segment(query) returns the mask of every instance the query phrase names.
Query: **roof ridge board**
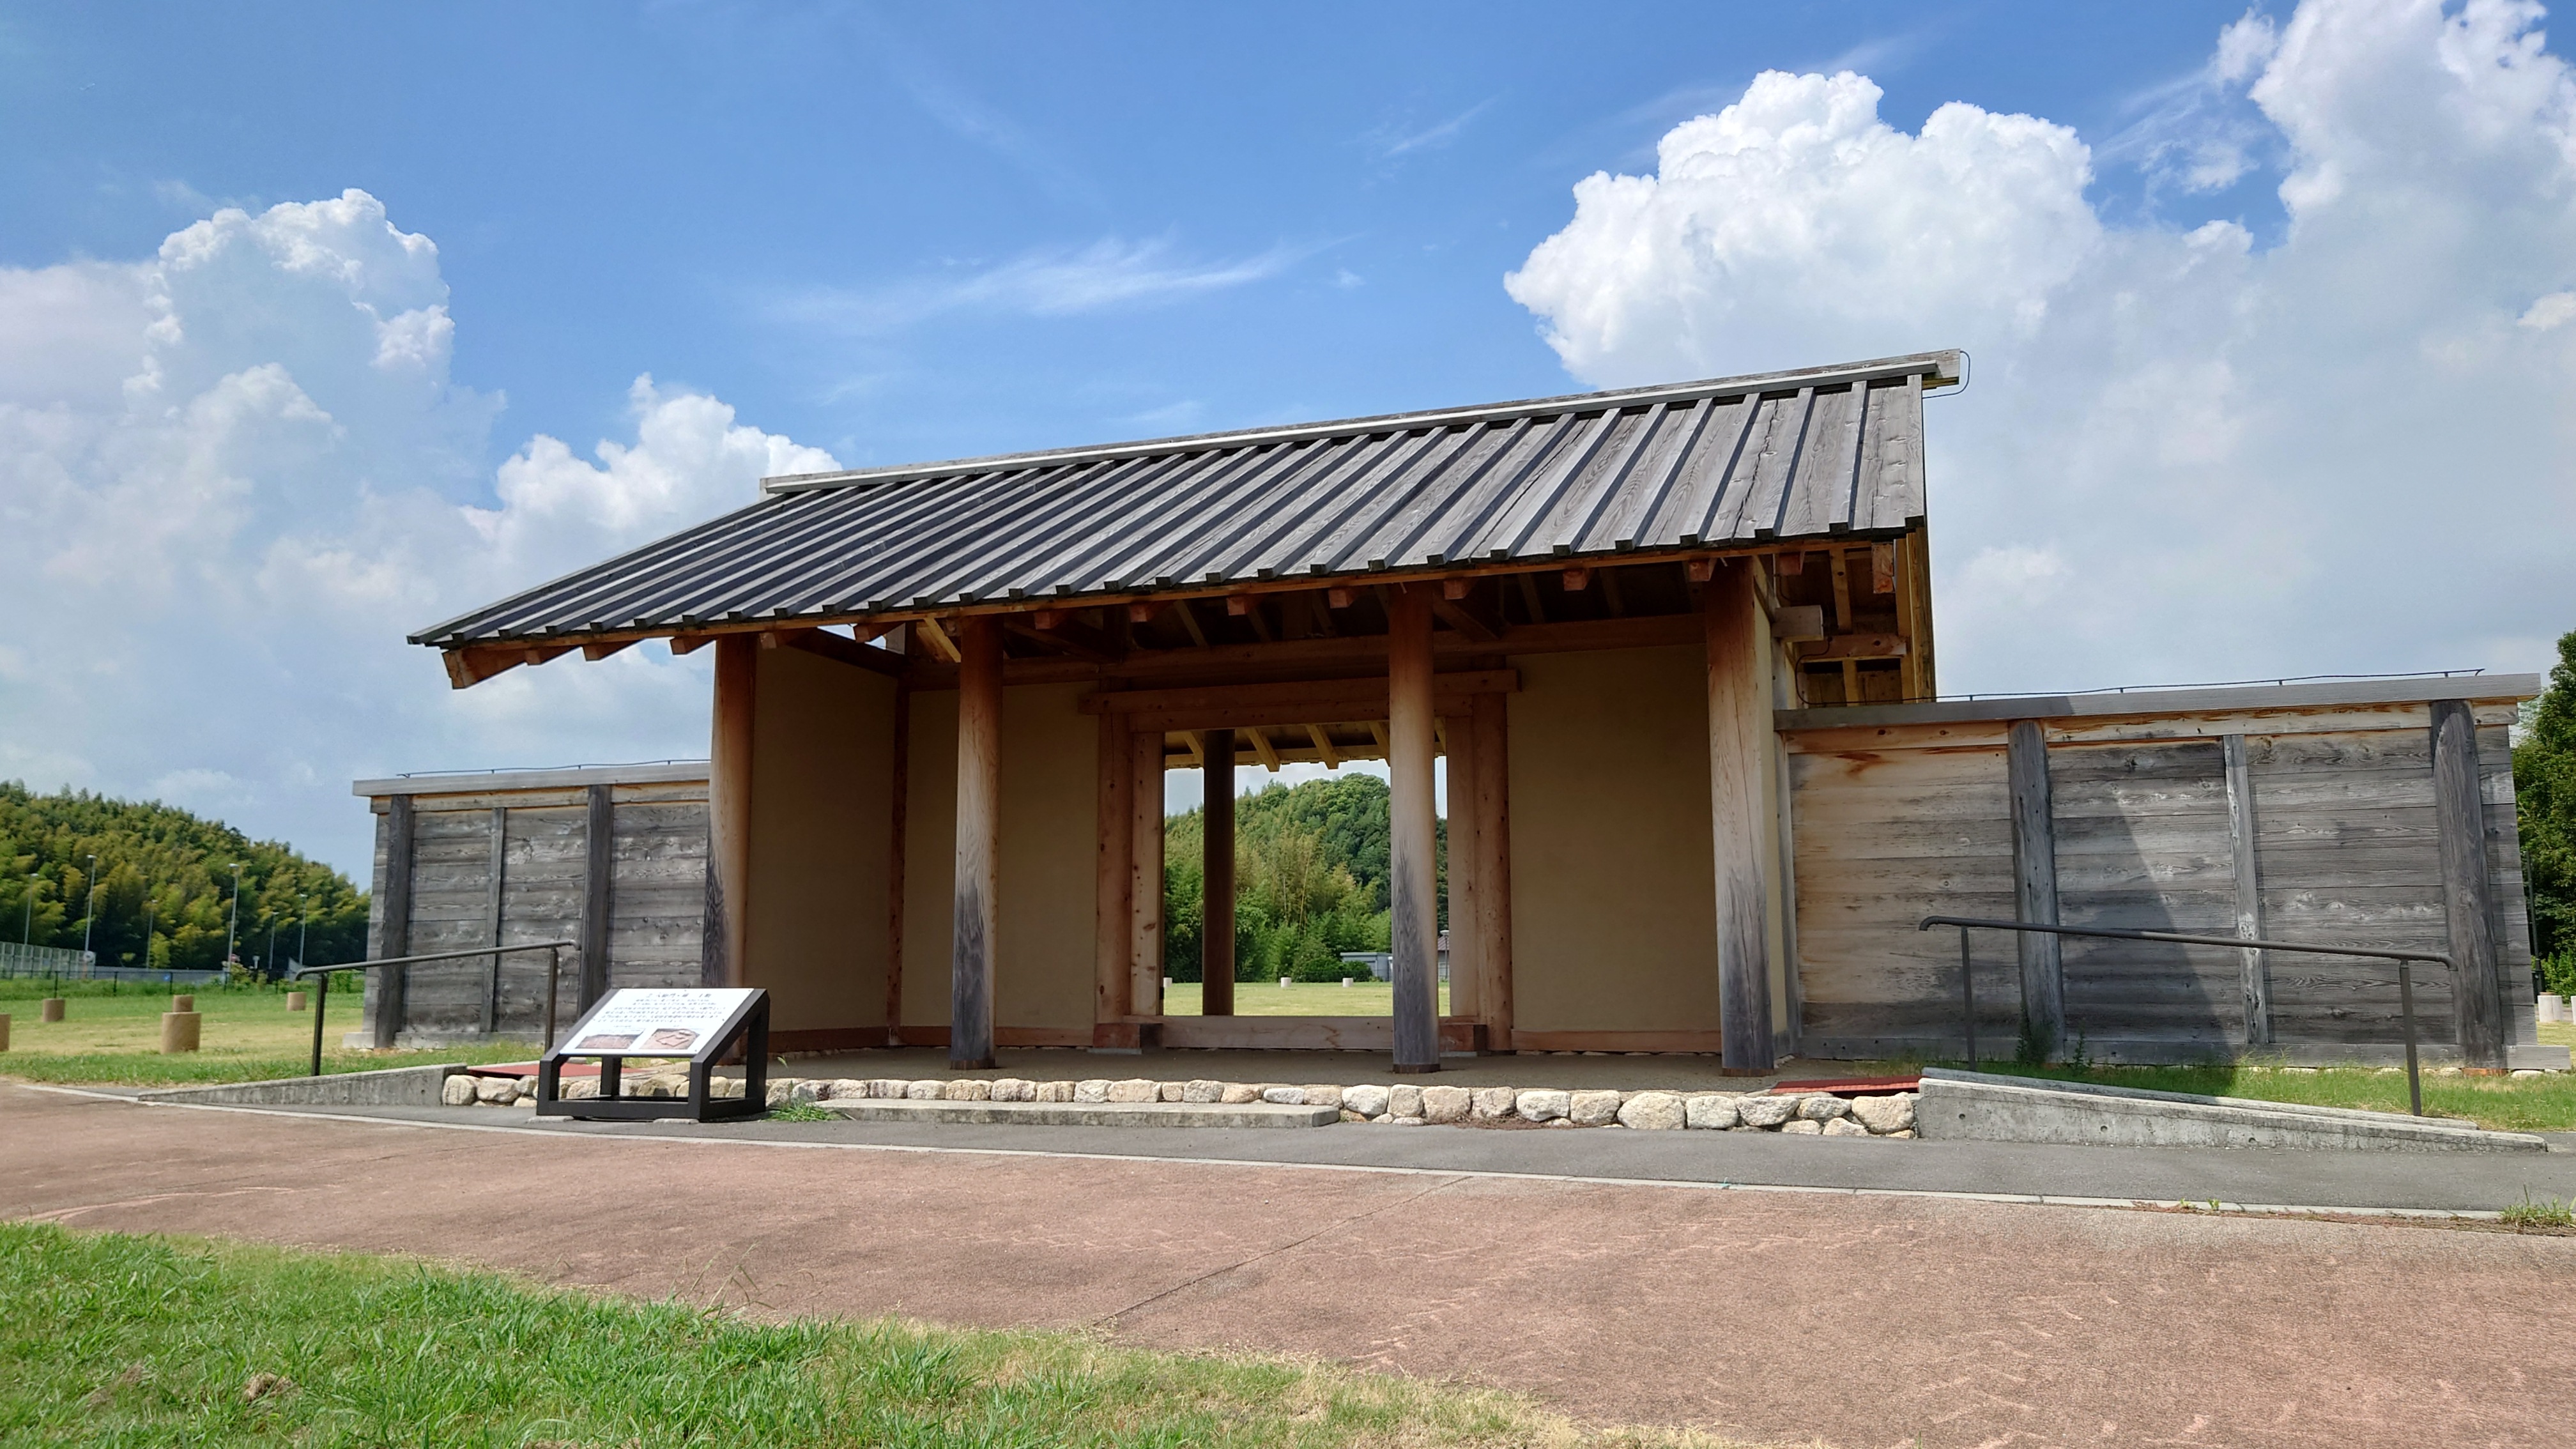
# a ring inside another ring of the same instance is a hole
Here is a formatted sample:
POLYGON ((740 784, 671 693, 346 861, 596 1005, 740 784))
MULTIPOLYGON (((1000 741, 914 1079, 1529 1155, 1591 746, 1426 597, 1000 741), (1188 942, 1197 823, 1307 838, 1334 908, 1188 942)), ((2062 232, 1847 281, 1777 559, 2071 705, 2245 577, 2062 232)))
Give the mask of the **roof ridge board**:
POLYGON ((1923 404, 1927 395, 1919 386, 1902 388, 1888 414, 1887 431, 1881 435, 1879 466, 1873 477, 1871 520, 1872 527, 1908 526, 1913 519, 1921 517, 1927 500, 1923 450, 1923 404), (1880 519, 1881 508, 1892 499, 1899 500, 1893 525, 1880 519))
POLYGON ((1404 525, 1436 480, 1446 476, 1461 459, 1472 454, 1494 428, 1474 427, 1432 430, 1397 470, 1364 486, 1351 489, 1326 528, 1308 534, 1301 547, 1309 574, 1320 568, 1325 575, 1366 569, 1370 543, 1404 525))
MULTIPOLYGON (((1538 538, 1549 555, 1557 554, 1560 545, 1569 554, 1583 549, 1624 489, 1626 480, 1649 450, 1676 406, 1667 402, 1648 409, 1639 416, 1627 438, 1616 440, 1615 450, 1577 473, 1565 498, 1542 519, 1538 538)), ((1607 549, 1614 546, 1606 540, 1597 547, 1607 549)))
POLYGON ((1297 466, 1270 472, 1214 501, 1219 512, 1205 519, 1162 560, 1169 577, 1185 584, 1234 582, 1242 577, 1248 552, 1232 544, 1241 518, 1261 516, 1304 495, 1310 500, 1309 512, 1340 497, 1345 486, 1382 464, 1388 453, 1400 453, 1413 441, 1408 433, 1323 442, 1311 449, 1298 449, 1303 456, 1297 466))
POLYGON ((1327 437, 1508 421, 1518 416, 1580 412, 1757 391, 1854 384, 1901 376, 1954 377, 1960 353, 1954 348, 1843 364, 1484 404, 1057 449, 764 478, 761 487, 772 494, 981 472, 1008 471, 1044 464, 1174 452, 1189 452, 1327 437))
POLYGON ((1449 460, 1473 445, 1477 429, 1435 429, 1389 437, 1380 447, 1385 455, 1370 461, 1373 467, 1354 467, 1332 484, 1330 491, 1232 556, 1229 575, 1271 578, 1294 573, 1301 556, 1311 574, 1315 546, 1334 537, 1345 525, 1377 503, 1379 513, 1418 493, 1425 479, 1438 476, 1449 460), (1321 529, 1315 526, 1320 515, 1325 521, 1321 529))
MULTIPOLYGON (((1885 430, 1892 407, 1902 407, 1892 399, 1874 396, 1863 403, 1866 409, 1855 448, 1851 525, 1856 529, 1869 526, 1877 517, 1881 490, 1877 485, 1878 469, 1883 459, 1885 430)), ((1871 394, 1887 393, 1893 389, 1870 389, 1871 394)))

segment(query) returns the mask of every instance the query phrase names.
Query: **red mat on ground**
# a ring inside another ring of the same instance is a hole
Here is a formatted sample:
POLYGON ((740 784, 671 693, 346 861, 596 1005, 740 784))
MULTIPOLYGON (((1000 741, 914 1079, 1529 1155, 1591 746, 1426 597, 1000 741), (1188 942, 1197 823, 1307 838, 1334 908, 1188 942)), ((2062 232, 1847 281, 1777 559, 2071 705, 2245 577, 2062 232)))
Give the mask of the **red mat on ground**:
POLYGON ((1838 1095, 1862 1095, 1913 1091, 1919 1088, 1920 1076, 1782 1081, 1771 1089, 1772 1094, 1811 1093, 1821 1092, 1838 1095))

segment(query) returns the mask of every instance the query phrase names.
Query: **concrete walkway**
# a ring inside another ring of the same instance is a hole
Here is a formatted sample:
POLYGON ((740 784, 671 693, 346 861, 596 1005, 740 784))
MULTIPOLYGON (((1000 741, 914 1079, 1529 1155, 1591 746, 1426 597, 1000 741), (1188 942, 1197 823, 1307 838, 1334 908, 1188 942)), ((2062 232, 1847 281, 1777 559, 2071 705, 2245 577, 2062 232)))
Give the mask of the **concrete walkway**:
MULTIPOLYGON (((1175 1159, 1221 1133, 1114 1133, 1138 1159, 1009 1153, 988 1129, 922 1129, 962 1152, 806 1147, 747 1136, 868 1132, 865 1123, 526 1130, 515 1110, 451 1111, 427 1122, 163 1107, 0 1084, 0 1214, 94 1228, 215 1234, 308 1246, 423 1253, 621 1293, 682 1295, 780 1313, 907 1314, 945 1322, 1098 1328, 1137 1345, 1292 1352, 1522 1389, 1589 1419, 1695 1424, 1750 1440, 1851 1446, 2170 1443, 2312 1446, 2543 1444, 2576 1421, 2576 1377, 2547 1369, 2548 1346, 2576 1333, 2576 1240, 2403 1226, 1491 1176, 1425 1158, 1382 1171, 1175 1159)), ((1977 1160, 1928 1155, 1948 1145, 1696 1134, 1335 1127, 1239 1135, 1338 1145, 1332 1154, 1505 1152, 1526 1165, 1635 1168, 1659 1151, 1806 1148, 1973 1174, 1977 1160)))

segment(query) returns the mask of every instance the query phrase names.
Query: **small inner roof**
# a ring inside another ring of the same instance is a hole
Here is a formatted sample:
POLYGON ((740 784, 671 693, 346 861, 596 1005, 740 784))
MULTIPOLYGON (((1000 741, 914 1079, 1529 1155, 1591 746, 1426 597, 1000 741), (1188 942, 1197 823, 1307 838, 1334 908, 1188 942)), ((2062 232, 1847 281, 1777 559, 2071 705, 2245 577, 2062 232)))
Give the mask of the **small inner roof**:
POLYGON ((1923 518, 1922 390, 1959 377, 1959 353, 1937 352, 1827 368, 1259 430, 768 480, 752 505, 413 635, 413 642, 452 648, 481 642, 672 631, 746 619, 821 622, 1021 600, 1034 604, 1283 578, 1327 580, 1471 564, 1540 562, 1642 551, 1710 550, 1780 539, 1900 533, 1923 518))

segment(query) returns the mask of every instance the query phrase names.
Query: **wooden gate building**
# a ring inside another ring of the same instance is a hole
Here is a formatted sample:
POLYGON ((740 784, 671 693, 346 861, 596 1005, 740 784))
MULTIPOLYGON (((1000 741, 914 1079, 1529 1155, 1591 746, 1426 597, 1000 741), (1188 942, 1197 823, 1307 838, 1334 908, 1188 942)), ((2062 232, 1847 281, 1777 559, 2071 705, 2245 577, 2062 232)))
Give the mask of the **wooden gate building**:
MULTIPOLYGON (((1448 1051, 1702 1051, 1741 1071, 1787 1056, 1955 1051, 1957 963, 1913 924, 1930 911, 2449 944, 2463 969, 2429 1004, 2451 1053, 2483 1066, 2539 1060, 2502 730, 2528 676, 1956 704, 1937 702, 1922 443, 1924 396, 1957 376, 1957 354, 1934 353, 1838 367, 1284 428, 768 480, 746 508, 422 632, 459 686, 578 652, 592 661, 644 642, 716 653, 696 980, 768 987, 783 1049, 943 1043, 961 1066, 989 1061, 996 1046, 1361 1047, 1427 1071, 1448 1051), (1230 943, 1231 764, 1384 759, 1392 782, 1393 1017, 1235 1017, 1221 959, 1199 1016, 1166 1015, 1162 1003, 1163 771, 1210 763, 1210 955, 1230 943), (1433 762, 1447 759, 1452 995, 1438 1011, 1433 762)), ((2182 948, 2016 950, 2007 942, 1983 966, 2002 1039, 2026 1001, 2099 1056, 2373 1055, 2395 1039, 2375 974, 2182 948)), ((379 945, 425 945, 421 794, 360 783, 380 809, 379 945)), ((388 990, 374 997, 381 1040, 462 1008, 388 990)), ((537 808, 581 813, 592 860, 617 838, 590 794, 537 808)), ((506 854, 509 817, 486 814, 484 850, 506 854)), ((501 931, 507 911, 487 902, 473 929, 501 931)))

